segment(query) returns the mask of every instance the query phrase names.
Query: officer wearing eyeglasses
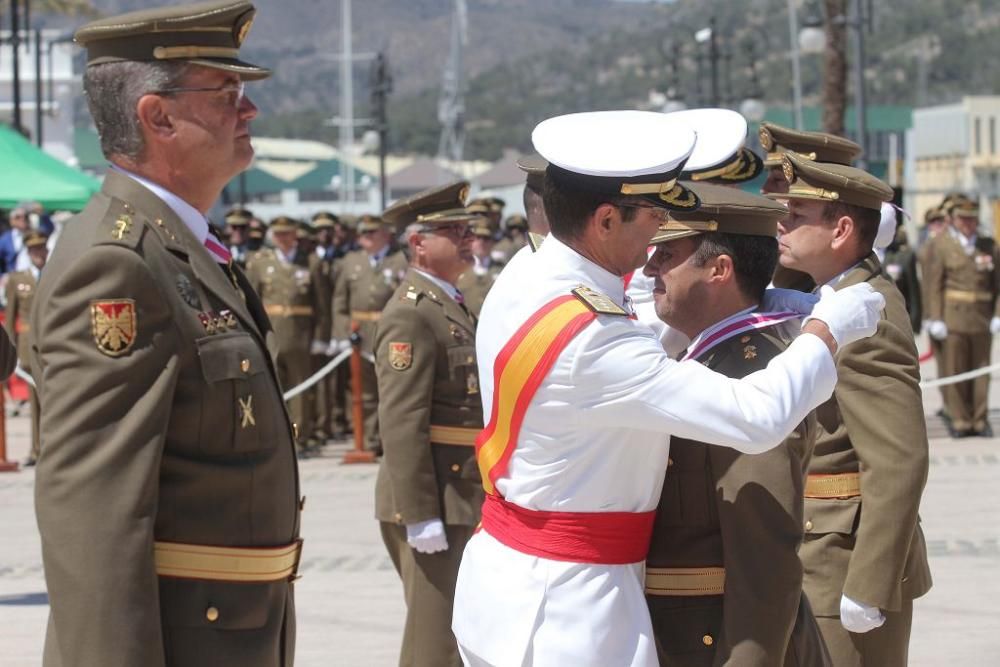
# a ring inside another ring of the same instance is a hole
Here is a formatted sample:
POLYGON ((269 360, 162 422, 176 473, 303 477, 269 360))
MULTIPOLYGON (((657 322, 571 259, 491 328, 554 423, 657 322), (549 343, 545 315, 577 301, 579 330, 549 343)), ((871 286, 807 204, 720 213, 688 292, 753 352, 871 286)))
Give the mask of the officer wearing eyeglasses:
POLYGON ((292 664, 295 644, 294 581, 300 556, 298 487, 292 423, 286 411, 269 346, 274 337, 263 305, 205 218, 226 184, 252 162, 249 124, 258 111, 245 93, 244 82, 265 78, 270 71, 240 60, 239 52, 256 12, 247 0, 225 0, 139 11, 95 21, 80 28, 74 38, 88 51, 84 89, 110 169, 102 187, 79 216, 67 225, 40 280, 31 317, 33 370, 42 406, 41 449, 36 478, 36 506, 50 609, 44 656, 44 666, 256 667, 292 664))
POLYGON ((461 665, 456 643, 450 628, 454 589, 462 552, 480 518, 483 490, 475 458, 474 442, 483 425, 475 347, 476 322, 455 285, 460 275, 473 265, 471 221, 486 221, 465 208, 467 182, 459 182, 420 193, 396 203, 383 214, 385 219, 408 230, 405 234, 411 257, 410 269, 382 313, 375 337, 376 368, 380 398, 379 421, 384 453, 376 484, 376 514, 386 548, 402 580, 407 611, 399 665, 441 667, 461 665))

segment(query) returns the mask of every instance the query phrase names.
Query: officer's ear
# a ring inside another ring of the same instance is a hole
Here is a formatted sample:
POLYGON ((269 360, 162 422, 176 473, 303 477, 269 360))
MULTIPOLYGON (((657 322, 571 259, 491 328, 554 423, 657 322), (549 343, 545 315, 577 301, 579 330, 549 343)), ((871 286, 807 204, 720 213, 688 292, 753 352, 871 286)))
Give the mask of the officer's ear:
POLYGON ((592 221, 600 239, 606 239, 612 232, 616 224, 622 222, 621 212, 618 206, 608 203, 601 203, 595 210, 592 217, 592 221))
POLYGON ((710 260, 710 273, 708 279, 709 282, 714 283, 725 284, 735 279, 735 268, 733 258, 727 254, 720 254, 710 260))
POLYGON ((148 94, 141 97, 138 102, 136 108, 137 117, 145 135, 164 140, 172 138, 177 131, 168 107, 169 99, 157 94, 148 94))

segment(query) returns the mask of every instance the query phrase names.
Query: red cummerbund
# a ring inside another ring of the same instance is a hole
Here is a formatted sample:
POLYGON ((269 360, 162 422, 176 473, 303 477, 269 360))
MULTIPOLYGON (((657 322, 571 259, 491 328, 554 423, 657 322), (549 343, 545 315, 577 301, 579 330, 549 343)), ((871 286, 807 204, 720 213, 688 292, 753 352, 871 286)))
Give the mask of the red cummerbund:
POLYGON ((523 553, 554 560, 598 564, 630 564, 645 560, 650 542, 656 511, 638 513, 624 512, 569 512, 532 510, 524 508, 488 493, 482 509, 482 529, 504 545, 523 553))

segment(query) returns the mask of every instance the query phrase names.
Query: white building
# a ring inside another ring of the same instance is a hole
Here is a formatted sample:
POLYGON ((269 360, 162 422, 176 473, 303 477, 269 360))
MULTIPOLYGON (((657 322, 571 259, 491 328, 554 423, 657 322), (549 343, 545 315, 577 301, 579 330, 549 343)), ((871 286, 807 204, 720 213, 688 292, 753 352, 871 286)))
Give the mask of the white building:
MULTIPOLYGON (((36 90, 36 57, 40 58, 41 83, 42 135, 44 150, 62 160, 75 165, 73 125, 74 101, 82 92, 81 80, 73 70, 73 56, 77 47, 61 31, 43 30, 40 45, 36 44, 35 33, 22 32, 22 42, 18 50, 19 62, 21 124, 34 142, 37 136, 36 110, 39 106, 36 90)), ((12 125, 14 116, 13 87, 13 49, 10 43, 11 32, 0 30, 0 121, 12 125)))
POLYGON ((1000 122, 1000 96, 969 96, 954 104, 917 109, 913 113, 913 129, 907 134, 906 208, 914 213, 921 225, 926 210, 937 205, 947 193, 957 191, 979 198, 983 227, 998 237, 997 226, 1000 221, 997 208, 1000 192, 1000 140, 997 133, 1000 122))

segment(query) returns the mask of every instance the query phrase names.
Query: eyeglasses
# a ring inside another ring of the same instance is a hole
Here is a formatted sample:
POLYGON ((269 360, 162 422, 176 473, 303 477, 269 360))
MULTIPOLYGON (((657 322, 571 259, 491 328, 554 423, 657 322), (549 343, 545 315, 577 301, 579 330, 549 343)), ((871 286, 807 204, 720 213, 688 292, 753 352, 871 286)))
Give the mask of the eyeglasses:
POLYGON ((186 92, 224 92, 228 94, 229 101, 233 108, 238 109, 245 97, 245 82, 242 80, 235 84, 230 83, 217 87, 183 87, 162 89, 154 92, 154 94, 161 95, 167 95, 186 92))
POLYGON ((668 210, 664 208, 652 205, 624 203, 620 203, 615 205, 623 208, 646 209, 651 210, 656 218, 661 222, 667 222, 669 214, 668 210))
POLYGON ((428 233, 460 239, 472 235, 472 229, 467 223, 452 223, 451 224, 431 226, 426 226, 420 230, 423 233, 428 233))

